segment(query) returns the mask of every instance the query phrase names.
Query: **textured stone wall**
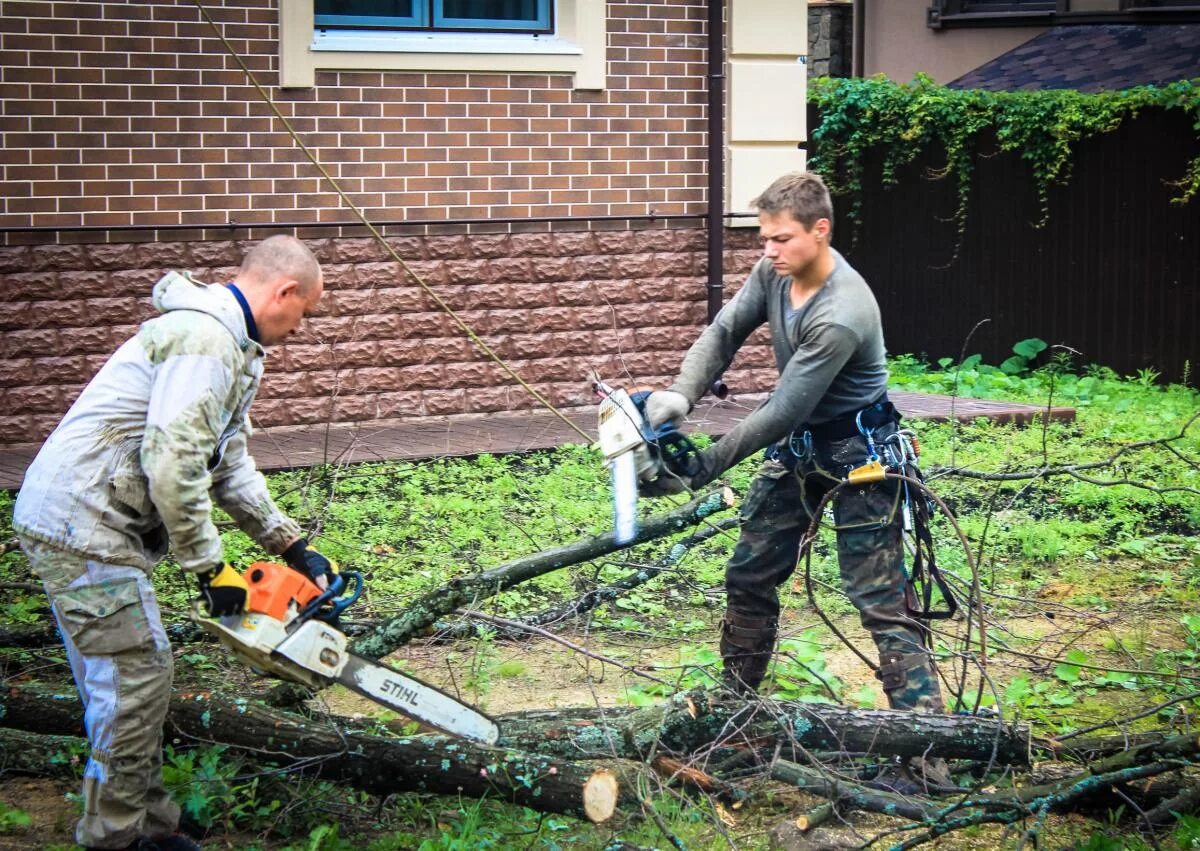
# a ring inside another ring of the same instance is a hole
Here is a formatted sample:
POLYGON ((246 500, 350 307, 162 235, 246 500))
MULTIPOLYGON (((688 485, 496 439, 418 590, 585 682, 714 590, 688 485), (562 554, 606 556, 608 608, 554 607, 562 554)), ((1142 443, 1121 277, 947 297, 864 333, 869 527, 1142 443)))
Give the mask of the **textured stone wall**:
MULTIPOLYGON (((616 382, 662 383, 672 378, 684 352, 705 322, 705 232, 700 229, 658 229, 391 238, 398 252, 451 308, 524 378, 560 407, 593 403, 586 381, 591 369, 616 382)), ((320 239, 307 241, 324 264, 328 291, 317 313, 290 342, 269 352, 267 376, 251 417, 261 426, 368 420, 524 409, 536 403, 489 359, 377 243, 368 239, 320 239)), ((167 269, 188 269, 211 283, 231 280, 247 244, 233 240, 147 243, 15 246, 0 248, 0 443, 26 442, 45 437, 104 360, 153 313, 148 296, 153 285, 167 269)), ((770 389, 775 376, 770 350, 761 334, 744 347, 727 379, 739 393, 770 389)), ((760 254, 753 233, 729 230, 725 269, 727 286, 735 290, 760 254)))
POLYGON ((853 44, 853 8, 850 0, 810 0, 808 12, 809 35, 808 40, 808 72, 811 77, 821 76, 848 77, 852 75, 853 44))

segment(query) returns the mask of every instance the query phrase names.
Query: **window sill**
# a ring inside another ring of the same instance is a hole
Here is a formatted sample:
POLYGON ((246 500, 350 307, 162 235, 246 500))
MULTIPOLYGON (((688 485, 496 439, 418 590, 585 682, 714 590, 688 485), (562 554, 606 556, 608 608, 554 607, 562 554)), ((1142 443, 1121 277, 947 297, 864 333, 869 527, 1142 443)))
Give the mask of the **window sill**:
POLYGON ((315 33, 310 46, 313 51, 430 53, 521 54, 564 55, 582 55, 583 51, 578 45, 555 36, 536 36, 529 34, 508 34, 476 33, 469 35, 450 33, 425 34, 370 31, 341 30, 315 33))

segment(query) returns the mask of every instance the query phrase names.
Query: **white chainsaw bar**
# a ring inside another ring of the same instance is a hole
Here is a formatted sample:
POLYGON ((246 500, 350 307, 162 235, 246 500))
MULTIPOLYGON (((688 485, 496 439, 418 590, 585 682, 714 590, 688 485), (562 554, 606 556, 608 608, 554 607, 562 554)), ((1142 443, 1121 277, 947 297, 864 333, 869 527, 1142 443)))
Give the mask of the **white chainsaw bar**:
POLYGON ((240 659, 256 670, 318 688, 338 682, 362 696, 420 722, 466 739, 488 745, 494 745, 499 737, 499 729, 493 720, 438 689, 383 664, 359 657, 348 651, 346 635, 320 620, 307 620, 289 632, 281 621, 261 612, 216 619, 200 617, 197 610, 193 619, 206 631, 214 635, 240 659))

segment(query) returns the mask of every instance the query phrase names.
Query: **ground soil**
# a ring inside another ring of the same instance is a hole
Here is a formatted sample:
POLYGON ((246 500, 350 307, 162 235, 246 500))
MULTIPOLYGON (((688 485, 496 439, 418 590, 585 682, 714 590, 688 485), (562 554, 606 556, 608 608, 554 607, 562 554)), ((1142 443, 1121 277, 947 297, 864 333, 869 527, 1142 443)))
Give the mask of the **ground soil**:
MULTIPOLYGON (((598 631, 588 634, 563 630, 563 638, 586 649, 590 656, 541 637, 523 641, 459 642, 452 645, 431 642, 407 646, 390 661, 426 680, 479 706, 494 715, 526 709, 617 705, 639 678, 627 669, 655 669, 658 676, 670 678, 684 645, 699 647, 715 643, 716 625, 688 640, 598 631), (621 664, 611 664, 594 657, 603 655, 621 664), (470 676, 471 669, 486 671, 486 676, 470 676)), ((0 834, 0 849, 72 849, 72 831, 77 812, 77 781, 0 776, 0 825, 6 809, 15 808, 29 814, 32 824, 0 834)), ((1134 624, 1116 616, 1100 624, 1061 613, 1053 620, 1032 627, 1027 619, 1013 619, 1026 634, 1046 633, 1045 653, 1058 653, 1065 642, 1075 646, 1099 646, 1106 637, 1137 630, 1137 640, 1169 640, 1169 628, 1140 619, 1134 624), (1074 637, 1081 631, 1090 633, 1086 641, 1074 637)), ((847 695, 870 689, 878 707, 887 705, 872 672, 855 653, 830 636, 824 655, 826 671, 843 682, 847 695)), ((196 671, 185 658, 195 653, 196 647, 178 648, 177 685, 182 687, 216 677, 227 687, 240 680, 246 693, 262 693, 271 684, 222 659, 196 671)), ((329 711, 343 716, 380 715, 376 705, 340 687, 323 691, 318 701, 329 711)), ((271 837, 224 835, 205 839, 205 848, 243 849, 253 844, 266 851, 288 847, 288 841, 271 837)), ((937 848, 984 847, 1001 837, 987 835, 939 840, 937 848)), ((859 648, 871 647, 854 616, 837 617, 838 626, 859 648)), ((804 616, 784 619, 783 634, 798 635, 819 622, 807 611, 804 616)), ((1053 822, 1052 830, 1073 834, 1087 830, 1087 823, 1072 817, 1053 822)), ((855 815, 855 824, 869 835, 883 829, 887 822, 855 815)), ((1066 600, 1075 589, 1047 585, 1043 599, 1066 600)), ((817 802, 800 795, 782 810, 797 813, 817 802)), ((1003 666, 991 670, 993 677, 1006 678, 1003 666)), ((66 671, 60 671, 65 685, 69 684, 66 671)), ((785 803, 776 792, 775 805, 785 803)), ((1136 693, 1121 696, 1137 699, 1136 693)))

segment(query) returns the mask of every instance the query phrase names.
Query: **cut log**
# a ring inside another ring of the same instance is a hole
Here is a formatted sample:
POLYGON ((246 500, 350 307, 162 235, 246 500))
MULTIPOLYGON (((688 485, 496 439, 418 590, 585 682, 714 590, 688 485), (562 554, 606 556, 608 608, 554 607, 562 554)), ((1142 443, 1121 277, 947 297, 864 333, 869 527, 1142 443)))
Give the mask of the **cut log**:
POLYGON ((585 782, 583 790, 583 803, 584 813, 589 820, 595 823, 601 823, 608 820, 616 812, 619 796, 619 784, 615 775, 607 769, 597 769, 585 782))
POLYGON ((0 774, 25 774, 41 777, 68 778, 79 777, 83 769, 81 755, 86 754, 87 742, 81 738, 67 735, 44 735, 23 730, 0 728, 0 774))
MULTIPOLYGON (((611 817, 619 805, 637 809, 636 780, 643 769, 614 759, 599 767, 556 757, 487 748, 442 736, 386 737, 340 729, 325 721, 308 719, 262 706, 205 692, 181 693, 172 699, 165 728, 167 740, 222 744, 241 751, 248 759, 300 767, 323 779, 334 780, 380 796, 410 790, 478 798, 484 795, 542 811, 601 820, 611 817)), ((82 710, 76 695, 33 686, 11 686, 0 692, 0 725, 37 733, 71 736, 82 735, 82 710)))
POLYGON ((731 700, 726 693, 693 691, 658 705, 636 709, 619 708, 574 718, 564 712, 505 715, 500 721, 502 746, 574 759, 613 757, 646 760, 654 754, 687 755, 719 745, 759 747, 781 745, 784 754, 794 759, 807 759, 800 751, 843 751, 905 757, 920 756, 987 761, 994 758, 998 764, 1027 765, 1031 744, 1028 726, 1009 726, 995 719, 972 716, 915 714, 907 711, 850 709, 839 706, 793 702, 731 700))
POLYGON ((460 577, 424 595, 395 617, 387 620, 354 642, 353 652, 373 660, 386 656, 432 627, 438 620, 460 608, 474 608, 481 601, 529 580, 568 566, 585 562, 631 546, 683 531, 732 506, 734 497, 728 487, 703 495, 672 511, 649 518, 643 522, 634 540, 625 544, 616 543, 613 532, 533 554, 467 577, 460 577))

